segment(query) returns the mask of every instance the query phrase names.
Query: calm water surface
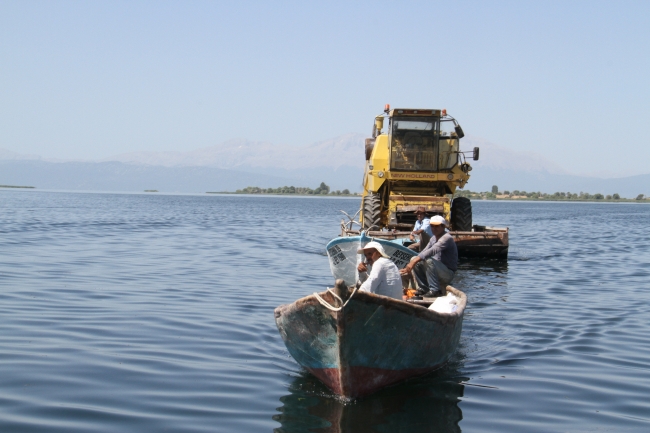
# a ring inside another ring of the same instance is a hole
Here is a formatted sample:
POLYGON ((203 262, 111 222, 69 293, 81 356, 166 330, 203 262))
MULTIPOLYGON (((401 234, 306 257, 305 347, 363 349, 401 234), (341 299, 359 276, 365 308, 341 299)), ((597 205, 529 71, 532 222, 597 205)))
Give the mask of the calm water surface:
POLYGON ((511 253, 509 262, 473 261, 462 265, 453 285, 466 292, 469 298, 459 350, 445 368, 427 377, 394 387, 352 404, 342 405, 325 387, 298 366, 288 354, 274 324, 273 308, 333 284, 324 247, 338 232, 340 209, 355 213, 359 200, 318 198, 94 194, 2 190, 0 202, 0 432, 446 432, 650 432, 650 206, 638 204, 474 202, 475 222, 511 227, 511 253))

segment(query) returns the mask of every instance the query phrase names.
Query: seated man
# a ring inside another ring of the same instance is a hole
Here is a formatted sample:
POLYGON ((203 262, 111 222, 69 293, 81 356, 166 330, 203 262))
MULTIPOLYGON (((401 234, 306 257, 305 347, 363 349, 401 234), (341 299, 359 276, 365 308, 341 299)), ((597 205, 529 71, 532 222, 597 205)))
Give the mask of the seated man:
POLYGON ((408 248, 415 251, 421 251, 421 246, 424 247, 433 236, 430 225, 430 220, 426 216, 426 211, 425 207, 421 206, 416 209, 415 214, 416 214, 417 220, 411 233, 409 237, 411 241, 415 241, 415 235, 420 236, 420 241, 415 243, 408 246, 408 248))
POLYGON ((401 300, 403 292, 402 287, 402 281, 399 270, 395 264, 390 260, 384 251, 383 247, 377 242, 371 240, 365 247, 358 250, 357 254, 363 254, 367 260, 368 264, 361 262, 358 267, 358 272, 367 272, 370 266, 370 272, 368 277, 364 283, 360 285, 359 290, 390 297, 401 300))
POLYGON ((415 294, 427 297, 434 297, 443 295, 447 284, 451 282, 457 269, 458 257, 457 248, 453 237, 444 230, 448 223, 442 216, 436 215, 429 220, 434 237, 432 237, 427 246, 421 251, 419 255, 413 258, 409 264, 399 272, 403 275, 408 275, 413 269, 418 286, 418 290, 415 294))

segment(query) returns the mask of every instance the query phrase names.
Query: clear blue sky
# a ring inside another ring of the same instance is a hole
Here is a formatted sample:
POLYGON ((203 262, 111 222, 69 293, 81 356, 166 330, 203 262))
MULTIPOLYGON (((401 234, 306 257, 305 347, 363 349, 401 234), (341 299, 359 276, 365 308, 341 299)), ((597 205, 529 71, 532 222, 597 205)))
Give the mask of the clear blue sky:
POLYGON ((530 150, 580 173, 616 172, 633 174, 650 172, 650 1, 374 1, 370 2, 168 1, 0 1, 0 148, 50 157, 94 159, 136 150, 190 150, 237 138, 303 145, 351 132, 370 133, 373 118, 388 103, 395 107, 445 108, 460 121, 466 133, 517 150, 530 150))

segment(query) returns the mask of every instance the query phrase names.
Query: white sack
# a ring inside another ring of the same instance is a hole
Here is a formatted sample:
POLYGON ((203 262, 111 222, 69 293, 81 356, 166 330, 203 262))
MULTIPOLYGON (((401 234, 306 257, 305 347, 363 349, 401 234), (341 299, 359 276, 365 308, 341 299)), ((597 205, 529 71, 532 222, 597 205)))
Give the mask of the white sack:
POLYGON ((448 291, 447 296, 441 297, 436 298, 434 302, 428 308, 439 313, 443 313, 450 314, 454 312, 458 309, 458 298, 448 291))

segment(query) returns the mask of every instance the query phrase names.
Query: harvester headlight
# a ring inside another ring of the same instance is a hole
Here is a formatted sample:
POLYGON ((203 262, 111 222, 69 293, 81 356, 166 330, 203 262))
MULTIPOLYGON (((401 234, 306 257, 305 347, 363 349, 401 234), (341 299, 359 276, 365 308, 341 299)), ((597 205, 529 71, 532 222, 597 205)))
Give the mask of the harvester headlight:
POLYGON ((377 174, 379 178, 383 178, 384 177, 384 173, 383 171, 379 171, 377 174))

